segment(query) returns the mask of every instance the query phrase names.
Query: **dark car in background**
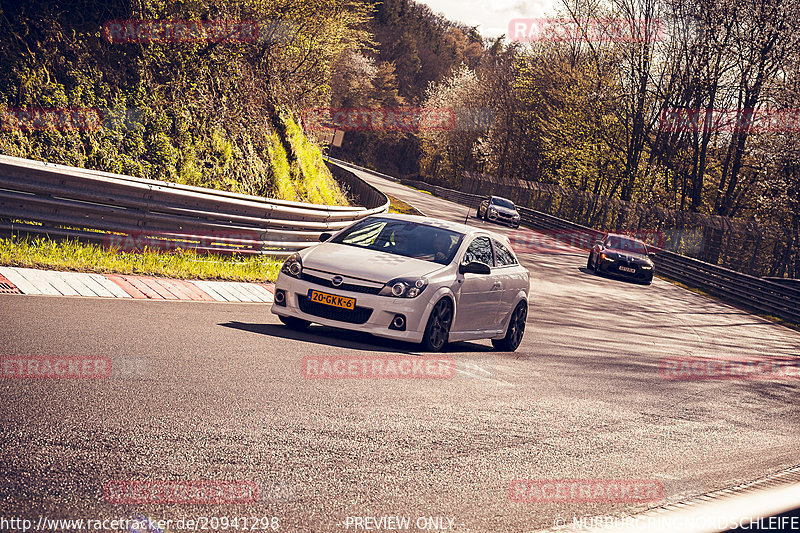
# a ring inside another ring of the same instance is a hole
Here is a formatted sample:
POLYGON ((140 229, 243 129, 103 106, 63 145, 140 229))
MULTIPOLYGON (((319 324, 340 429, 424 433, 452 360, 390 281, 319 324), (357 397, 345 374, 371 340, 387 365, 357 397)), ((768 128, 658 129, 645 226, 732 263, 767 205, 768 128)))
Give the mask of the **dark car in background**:
POLYGON ((655 268, 645 243, 637 239, 625 235, 615 234, 608 234, 602 241, 597 243, 591 250, 587 263, 587 268, 598 274, 607 274, 625 278, 648 284, 652 282, 655 268))
POLYGON ((520 216, 513 202, 507 199, 496 196, 490 196, 480 202, 477 211, 477 217, 487 221, 503 223, 515 228, 518 228, 520 224, 520 216))

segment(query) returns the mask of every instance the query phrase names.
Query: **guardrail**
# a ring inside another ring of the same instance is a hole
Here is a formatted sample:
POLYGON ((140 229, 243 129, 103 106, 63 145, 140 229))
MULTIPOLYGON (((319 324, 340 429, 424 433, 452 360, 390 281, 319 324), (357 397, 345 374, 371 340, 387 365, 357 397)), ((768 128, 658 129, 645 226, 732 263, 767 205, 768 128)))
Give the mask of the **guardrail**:
POLYGON ((366 207, 330 206, 278 200, 66 166, 0 155, 0 231, 75 238, 125 249, 192 249, 202 252, 255 254, 285 256, 315 243, 322 232, 340 230, 358 219, 388 210, 389 198, 344 168, 332 166, 332 172, 366 207))
POLYGON ((800 289, 783 284, 744 274, 668 251, 658 251, 654 259, 658 270, 670 278, 690 286, 697 287, 725 299, 765 314, 775 316, 800 325, 800 289))
MULTIPOLYGON (((657 253, 653 258, 658 272, 674 280, 706 291, 723 299, 762 313, 800 324, 800 285, 790 283, 791 280, 775 281, 747 275, 656 247, 649 247, 657 253)), ((603 232, 518 205, 522 225, 535 229, 562 230, 568 232, 568 244, 573 245, 577 242, 593 243, 604 236, 603 232)), ((429 192, 434 195, 475 209, 485 196, 453 190, 416 180, 393 180, 429 192)), ((353 168, 370 172, 374 172, 348 163, 353 168)))
POLYGON ((764 277, 760 279, 762 279, 791 287, 800 289, 800 279, 792 278, 770 277, 764 277))
POLYGON ((365 171, 391 181, 397 182, 402 181, 395 177, 356 165, 352 163, 329 156, 323 156, 326 160, 339 165, 349 167, 361 171, 365 171))

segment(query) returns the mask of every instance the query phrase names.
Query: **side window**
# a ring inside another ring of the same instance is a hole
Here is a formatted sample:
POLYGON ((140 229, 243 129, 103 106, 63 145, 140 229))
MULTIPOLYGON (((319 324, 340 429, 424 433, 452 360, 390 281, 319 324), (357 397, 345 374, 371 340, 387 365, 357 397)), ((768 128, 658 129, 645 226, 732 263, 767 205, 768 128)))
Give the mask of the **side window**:
POLYGON ((489 237, 476 237, 470 244, 466 252, 462 261, 462 264, 467 264, 471 262, 478 262, 483 263, 491 267, 494 266, 492 251, 489 237))
POLYGON ((495 250, 497 265, 498 266, 514 265, 518 263, 512 252, 503 244, 493 239, 495 250))

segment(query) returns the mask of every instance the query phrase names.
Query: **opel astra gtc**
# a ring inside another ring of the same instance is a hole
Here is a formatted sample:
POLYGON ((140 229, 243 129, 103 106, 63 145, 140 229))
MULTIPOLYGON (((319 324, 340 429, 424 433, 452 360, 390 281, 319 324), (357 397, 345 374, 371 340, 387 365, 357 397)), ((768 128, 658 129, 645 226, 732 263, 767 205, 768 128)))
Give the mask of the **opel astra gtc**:
POLYGON ((507 239, 499 234, 461 224, 425 217, 401 215, 378 215, 365 218, 333 235, 324 234, 319 238, 323 242, 287 257, 276 282, 274 303, 271 309, 289 328, 302 329, 313 323, 365 332, 381 337, 421 343, 427 350, 439 351, 449 342, 489 338, 497 350, 515 351, 522 340, 527 316, 529 284, 528 270, 520 265, 507 239))

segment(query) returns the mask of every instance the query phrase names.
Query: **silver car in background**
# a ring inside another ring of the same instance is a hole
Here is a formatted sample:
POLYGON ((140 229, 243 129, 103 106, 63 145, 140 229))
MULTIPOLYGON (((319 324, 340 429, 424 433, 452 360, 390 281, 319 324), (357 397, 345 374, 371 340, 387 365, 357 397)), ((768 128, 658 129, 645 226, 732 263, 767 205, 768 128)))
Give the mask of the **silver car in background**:
POLYGON ((520 215, 516 209, 514 203, 507 199, 497 196, 489 196, 480 203, 477 210, 477 217, 487 221, 502 223, 518 229, 520 223, 520 215))

